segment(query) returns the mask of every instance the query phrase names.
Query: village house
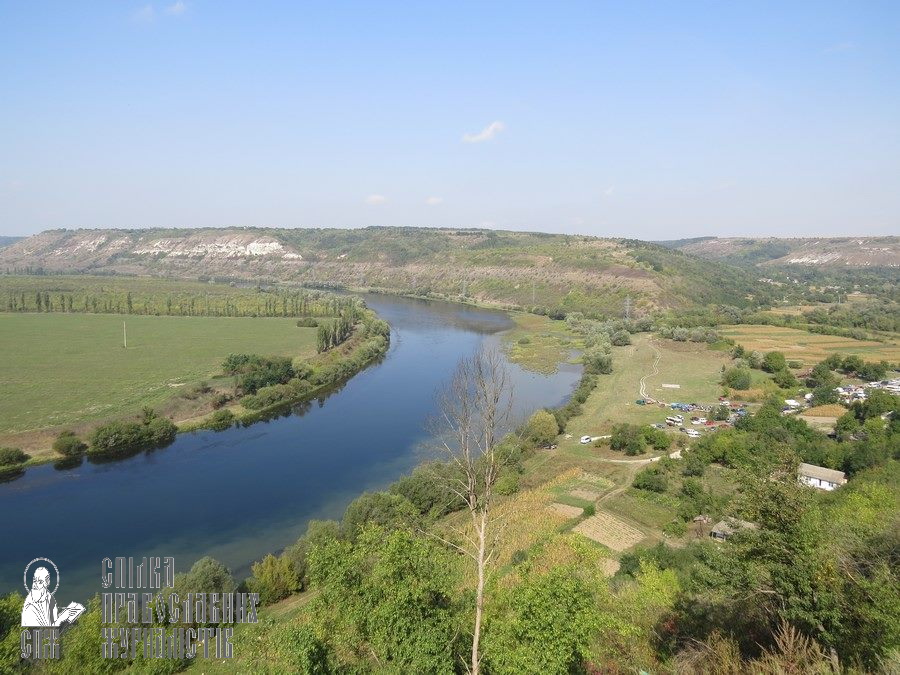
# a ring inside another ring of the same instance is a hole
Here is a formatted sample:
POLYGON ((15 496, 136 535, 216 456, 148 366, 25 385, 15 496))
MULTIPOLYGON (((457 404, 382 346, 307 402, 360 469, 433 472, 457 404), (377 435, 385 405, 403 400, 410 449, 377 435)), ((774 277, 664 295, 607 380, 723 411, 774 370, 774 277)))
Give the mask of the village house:
POLYGON ((824 490, 833 490, 847 482, 844 472, 814 465, 801 463, 798 469, 798 481, 803 484, 816 488, 824 490))

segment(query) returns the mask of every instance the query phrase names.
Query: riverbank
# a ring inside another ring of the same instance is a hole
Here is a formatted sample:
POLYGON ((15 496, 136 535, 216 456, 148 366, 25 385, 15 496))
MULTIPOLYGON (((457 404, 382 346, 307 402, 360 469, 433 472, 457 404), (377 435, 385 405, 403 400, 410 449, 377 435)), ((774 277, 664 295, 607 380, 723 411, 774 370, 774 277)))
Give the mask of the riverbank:
MULTIPOLYGON (((381 490, 435 454, 428 423, 436 414, 435 394, 450 380, 459 361, 481 348, 497 348, 512 322, 506 314, 442 302, 425 302, 389 296, 366 296, 365 303, 392 326, 391 345, 386 355, 347 381, 303 403, 294 404, 258 424, 233 426, 221 432, 205 430, 179 434, 172 445, 108 463, 84 461, 74 470, 58 471, 51 465, 33 467, 12 484, 0 485, 0 509, 30 514, 28 520, 9 519, 0 526, 0 539, 8 543, 7 553, 0 562, 0 579, 8 579, 7 590, 13 590, 23 564, 34 557, 34 550, 46 552, 65 570, 67 594, 80 601, 97 593, 96 563, 112 550, 141 552, 151 548, 175 557, 180 572, 205 554, 222 561, 240 577, 250 574, 249 563, 272 551, 281 551, 302 535, 310 519, 339 518, 352 499, 365 492, 381 490), (155 494, 153 512, 134 527, 134 510, 121 507, 139 494, 155 494), (33 528, 34 522, 53 521, 54 529, 33 528), (101 512, 105 526, 98 532, 93 524, 101 512)), ((554 375, 545 375, 508 363, 517 402, 513 412, 516 425, 537 408, 554 408, 569 398, 580 377, 580 368, 564 363, 554 375)))
MULTIPOLYGON (((350 336, 337 346, 312 356, 305 352, 295 356, 294 363, 305 376, 291 381, 295 386, 274 391, 272 386, 264 388, 269 397, 261 404, 257 395, 255 407, 244 406, 244 397, 235 398, 237 378, 218 374, 192 390, 190 399, 174 398, 160 413, 175 424, 179 433, 208 429, 223 430, 235 424, 248 425, 271 416, 289 407, 317 398, 383 357, 390 346, 390 327, 370 310, 364 308, 350 336), (230 401, 224 405, 216 405, 221 400, 230 401)), ((103 420, 65 425, 5 436, 1 445, 20 448, 31 456, 26 463, 3 468, 2 476, 9 480, 28 467, 53 462, 69 464, 73 458, 63 457, 51 448, 60 431, 69 430, 86 440, 94 428, 128 418, 118 416, 103 420)), ((294 326, 294 330, 311 330, 294 326)))

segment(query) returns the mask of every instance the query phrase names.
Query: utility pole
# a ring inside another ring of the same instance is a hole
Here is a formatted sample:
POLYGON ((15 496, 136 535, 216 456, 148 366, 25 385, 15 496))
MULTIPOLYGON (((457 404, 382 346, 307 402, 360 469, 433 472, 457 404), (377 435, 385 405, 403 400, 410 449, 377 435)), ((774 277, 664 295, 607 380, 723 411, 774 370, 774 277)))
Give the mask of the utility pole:
POLYGON ((127 322, 123 321, 123 348, 127 350, 127 340, 126 323, 127 322))
POLYGON ((535 299, 535 281, 533 278, 532 283, 532 305, 535 305, 536 300, 535 299))
POLYGON ((630 319, 631 309, 631 301, 630 296, 627 296, 624 303, 624 314, 626 320, 630 319))

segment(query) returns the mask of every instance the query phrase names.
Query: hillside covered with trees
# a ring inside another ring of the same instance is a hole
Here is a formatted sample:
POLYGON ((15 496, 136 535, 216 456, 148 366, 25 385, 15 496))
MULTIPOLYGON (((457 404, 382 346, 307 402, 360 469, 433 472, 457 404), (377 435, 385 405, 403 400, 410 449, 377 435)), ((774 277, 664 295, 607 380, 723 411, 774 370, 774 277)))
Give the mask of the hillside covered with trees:
POLYGON ((27 238, 0 251, 0 271, 23 274, 85 273, 166 276, 188 279, 248 280, 295 283, 300 285, 384 290, 431 297, 474 300, 509 307, 523 308, 561 317, 576 310, 595 317, 646 313, 662 307, 682 307, 715 302, 746 307, 774 297, 774 291, 747 271, 707 261, 651 243, 635 240, 469 229, 371 227, 351 230, 325 229, 109 230, 54 230, 27 238))

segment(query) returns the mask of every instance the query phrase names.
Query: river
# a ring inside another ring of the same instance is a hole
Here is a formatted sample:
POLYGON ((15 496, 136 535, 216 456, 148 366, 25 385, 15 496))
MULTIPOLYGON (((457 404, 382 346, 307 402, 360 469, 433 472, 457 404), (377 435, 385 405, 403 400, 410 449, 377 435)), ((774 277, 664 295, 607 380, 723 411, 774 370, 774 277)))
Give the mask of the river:
MULTIPOLYGON (((86 602, 99 588, 100 561, 105 557, 174 556, 177 571, 185 572, 196 559, 208 554, 227 564, 239 579, 249 573, 249 563, 296 541, 311 518, 340 518, 346 505, 362 492, 381 489, 429 457, 428 421, 435 415, 435 393, 450 377, 460 358, 473 354, 480 346, 500 346, 500 334, 512 325, 506 314, 454 304, 368 294, 365 302, 393 326, 389 354, 325 397, 294 408, 281 417, 247 427, 181 434, 171 446, 107 464, 85 461, 78 467, 60 471, 50 464, 31 468, 21 478, 0 485, 0 592, 23 590, 22 575, 27 563, 38 556, 53 559, 62 577, 57 602, 86 602)), ((509 364, 515 392, 515 414, 519 420, 538 407, 559 405, 569 396, 580 378, 580 368, 562 363, 556 375, 540 375, 509 364)))

